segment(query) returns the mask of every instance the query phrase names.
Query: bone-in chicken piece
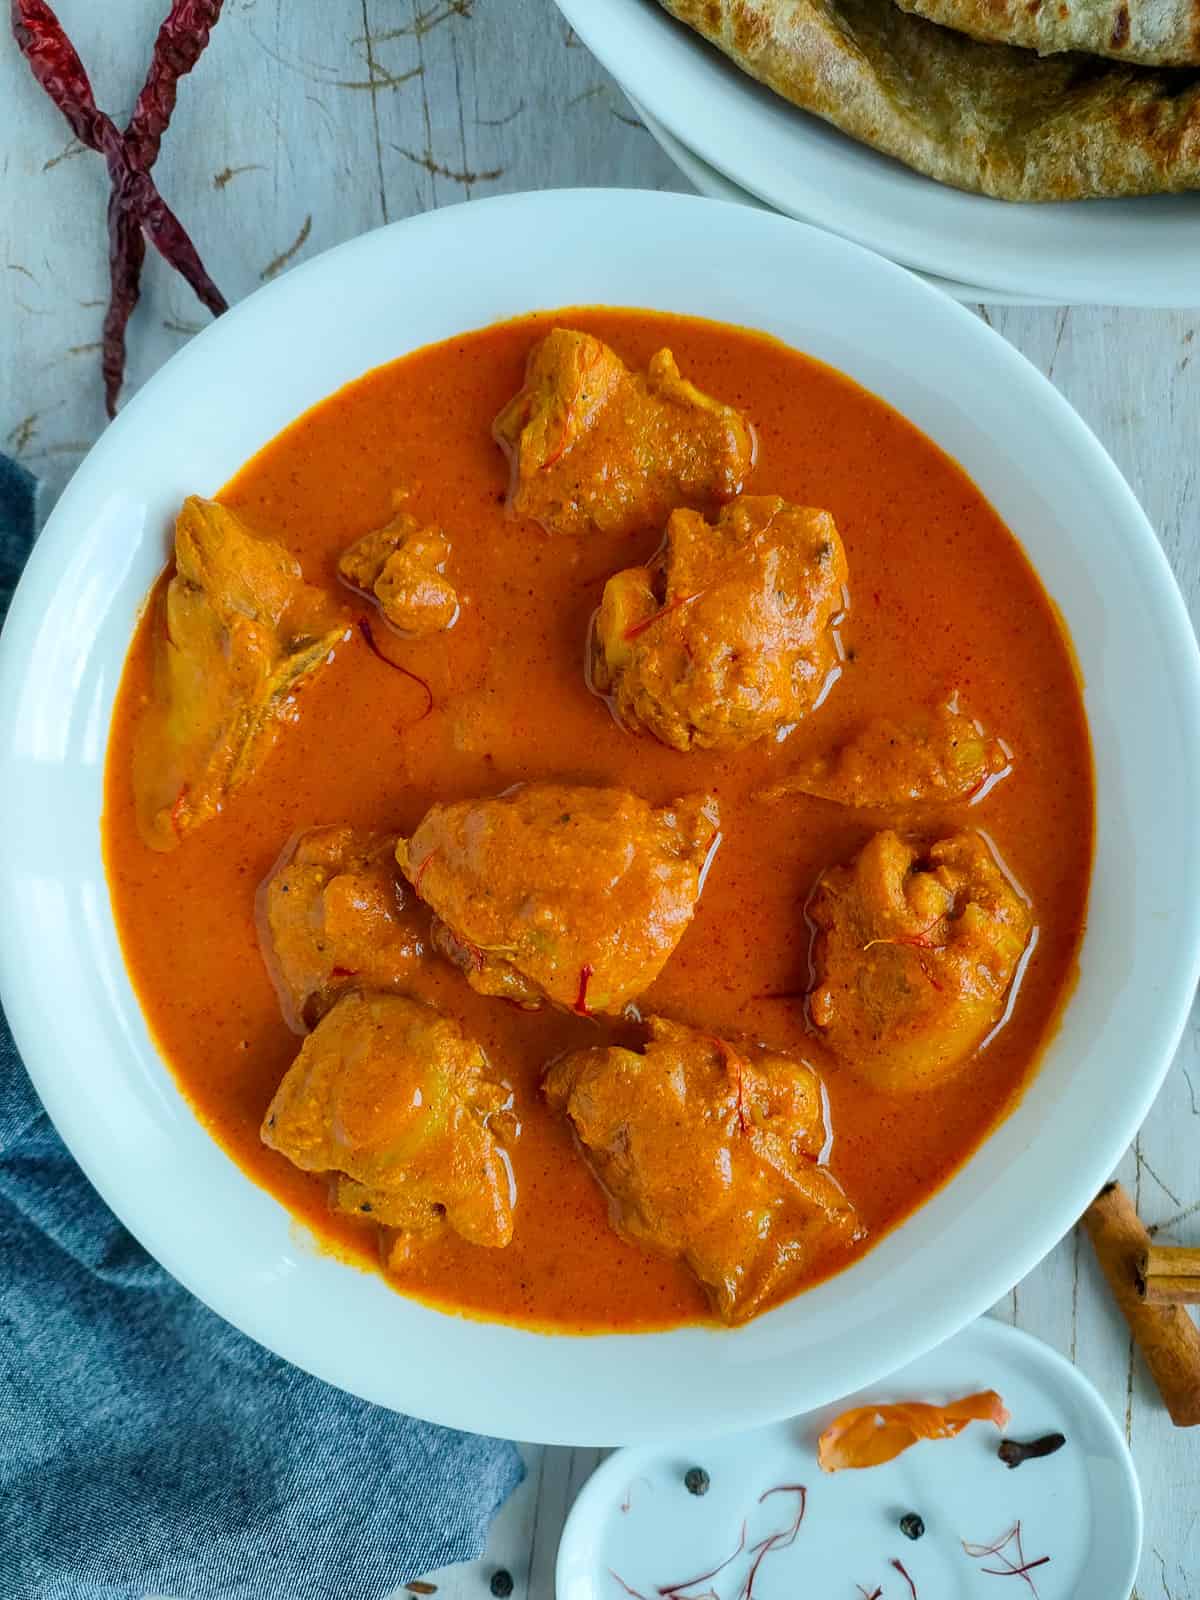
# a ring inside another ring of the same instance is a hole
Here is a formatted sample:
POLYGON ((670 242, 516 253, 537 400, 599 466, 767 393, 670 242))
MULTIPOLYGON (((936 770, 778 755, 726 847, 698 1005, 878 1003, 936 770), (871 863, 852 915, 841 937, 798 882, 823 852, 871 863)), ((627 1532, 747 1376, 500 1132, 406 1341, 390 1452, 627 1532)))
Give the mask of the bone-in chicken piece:
POLYGON ((296 561, 277 542, 252 536, 235 514, 216 502, 189 496, 177 520, 175 536, 176 571, 167 588, 162 633, 154 639, 154 686, 136 736, 133 778, 140 830, 149 846, 171 851, 196 827, 216 816, 236 789, 251 778, 268 755, 282 728, 298 715, 296 693, 306 679, 326 664, 348 631, 344 615, 326 592, 306 584, 296 561))
POLYGON ((613 350, 591 334, 557 328, 532 348, 523 387, 494 420, 493 435, 509 457, 512 471, 509 499, 510 512, 535 519, 552 534, 629 533, 661 527, 671 511, 684 505, 712 510, 738 493, 754 461, 755 445, 751 424, 734 409, 710 397, 683 378, 669 348, 654 354, 645 373, 630 371, 613 350))
POLYGON ((624 1237, 685 1262, 706 1289, 715 1310, 727 1322, 742 1322, 799 1287, 829 1252, 863 1236, 852 1205, 822 1159, 828 1138, 819 1079, 808 1065, 754 1046, 737 1045, 655 1016, 643 1054, 625 1048, 596 1048, 573 1053, 550 1065, 543 1086, 551 1107, 569 1117, 589 1164, 610 1198, 613 1225, 624 1237))
POLYGON ((493 1128, 508 1121, 509 1089, 489 1077, 483 1051, 453 1020, 424 1004, 398 994, 345 994, 309 1035, 275 1095, 262 1126, 262 1140, 302 1170, 333 1175, 332 1207, 402 1232, 400 1251, 430 1239, 445 1225, 472 1244, 502 1248, 512 1239, 514 1198, 511 1171, 493 1128))
POLYGON ((887 1093, 933 1087, 965 1064, 998 1021, 1033 926, 1033 912, 1000 867, 983 836, 974 832, 957 833, 924 849, 889 830, 875 834, 850 864, 826 870, 809 902, 808 914, 814 927, 813 960, 816 984, 809 998, 810 1019, 831 1050, 851 1070, 887 1093))
POLYGON ((545 1000, 580 1013, 619 1012, 653 983, 691 921, 700 892, 703 868, 719 834, 716 800, 694 795, 657 809, 623 789, 531 783, 495 798, 432 806, 409 840, 400 840, 396 856, 411 884, 436 914, 434 941, 479 992, 533 1005, 545 1000))
POLYGON ((418 927, 405 910, 405 901, 412 898, 395 865, 396 836, 334 826, 309 830, 296 839, 260 888, 258 906, 262 953, 278 990, 286 1021, 299 1033, 311 1028, 346 988, 393 990, 409 979, 422 958, 423 946, 418 927))
POLYGON ((819 700, 838 659, 834 621, 845 605, 846 558, 833 518, 825 511, 792 506, 776 496, 743 496, 724 508, 713 524, 695 511, 676 511, 668 521, 665 552, 652 566, 625 569, 607 582, 593 635, 592 687, 610 697, 620 719, 632 729, 644 728, 675 749, 737 749, 766 736, 775 736, 804 718, 819 700))

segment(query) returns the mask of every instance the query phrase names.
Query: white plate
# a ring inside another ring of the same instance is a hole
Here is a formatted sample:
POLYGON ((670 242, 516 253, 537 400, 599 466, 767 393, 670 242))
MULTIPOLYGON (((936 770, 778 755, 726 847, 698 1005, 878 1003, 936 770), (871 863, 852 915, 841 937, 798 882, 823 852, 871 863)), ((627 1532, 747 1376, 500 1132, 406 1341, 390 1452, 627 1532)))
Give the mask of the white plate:
MULTIPOLYGON (((713 199, 763 208, 765 203, 712 167, 668 130, 631 96, 628 102, 656 142, 699 193, 713 199)), ((929 273, 919 273, 927 282, 964 304, 1021 305, 1040 305, 1053 303, 1022 295, 961 283, 929 273)))
POLYGON ((622 87, 684 144, 736 183, 782 211, 839 233, 908 266, 968 284, 985 285, 1053 303, 1097 303, 1151 307, 1200 305, 1200 194, 1039 205, 1013 205, 939 185, 808 116, 741 72, 724 56, 650 0, 556 0, 566 19, 622 87))
POLYGON ((1200 957, 1200 841, 1193 808, 1200 785, 1200 665, 1185 609, 1152 531, 1110 458, 1050 384, 974 315, 878 256, 777 215, 682 195, 601 190, 517 195, 424 215, 347 243, 265 287, 187 344, 125 408, 82 465, 51 516, 15 597, 0 649, 0 988, 19 1045, 45 1103, 72 1151, 112 1207, 166 1267, 225 1317, 302 1367, 374 1401, 458 1426, 550 1442, 620 1442, 744 1427, 811 1408, 899 1367, 979 1315, 1035 1264, 1082 1212, 1140 1124, 1166 1072, 1186 1017, 1200 957), (536 307, 584 303, 666 308, 762 328, 842 370, 889 401, 962 463, 1022 542, 1071 629, 1084 677, 1098 772, 1098 852, 1080 980, 1038 1074, 1019 1106, 944 1190, 846 1272, 735 1333, 694 1327, 651 1336, 551 1337, 441 1314, 310 1248, 279 1204, 240 1173, 197 1122, 155 1050, 120 958, 100 855, 102 769, 112 703, 134 619, 166 555, 173 516, 186 492, 212 493, 295 416, 368 368, 428 343, 536 307))
MULTIPOLYGON (((757 1495, 775 1484, 803 1484, 807 1491, 805 1513, 796 1542, 765 1557, 756 1594, 850 1597, 882 1586, 884 1600, 908 1600, 908 1587, 890 1563, 899 1558, 923 1600, 989 1596, 997 1587, 983 1568, 1000 1568, 1001 1559, 969 1558, 961 1544, 992 1545, 1019 1519, 1025 1559, 1051 1558, 1029 1573, 1042 1600, 1128 1600, 1138 1567, 1142 1534, 1142 1500, 1126 1441, 1096 1391, 1065 1359, 1028 1335, 986 1317, 892 1377, 821 1412, 689 1447, 622 1450, 609 1459, 585 1485, 565 1525, 557 1562, 557 1600, 629 1600, 613 1575, 654 1600, 658 1586, 711 1569, 736 1547, 743 1518, 749 1518, 747 1545, 789 1524, 799 1496, 777 1494, 758 1506, 757 1495), (998 1432, 988 1423, 972 1423, 956 1440, 919 1443, 892 1462, 870 1470, 822 1474, 815 1461, 815 1441, 837 1412, 858 1404, 947 1399, 995 1387, 1013 1414, 1006 1435, 1026 1440, 1061 1431, 1068 1443, 1054 1455, 1009 1469, 997 1459, 998 1432), (712 1484, 702 1500, 688 1494, 681 1479, 693 1461, 707 1469, 712 1484), (911 1542, 898 1531, 899 1517, 915 1509, 927 1525, 923 1537, 911 1542)), ((709 1584, 689 1585, 685 1597, 711 1589, 719 1600, 735 1600, 751 1561, 744 1553, 709 1584)))

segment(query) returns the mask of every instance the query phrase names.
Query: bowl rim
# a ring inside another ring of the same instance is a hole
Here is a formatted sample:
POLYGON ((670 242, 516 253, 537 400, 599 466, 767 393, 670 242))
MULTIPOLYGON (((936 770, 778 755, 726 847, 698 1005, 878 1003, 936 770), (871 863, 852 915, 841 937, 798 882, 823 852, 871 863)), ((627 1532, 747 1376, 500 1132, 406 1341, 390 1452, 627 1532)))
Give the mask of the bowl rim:
MULTIPOLYGON (((420 283, 427 322, 453 316, 479 259, 495 260, 497 277, 519 287, 536 268, 584 286, 554 304, 657 304, 670 292, 675 308, 773 330, 796 312, 794 301, 753 321, 726 314, 731 305, 778 303, 778 268, 845 296, 854 330, 845 355, 870 363, 867 335, 939 339, 969 366, 983 420, 1020 404, 1030 449, 1064 450, 1057 469, 1113 523, 1110 591, 1147 606, 1161 663, 1170 668, 1176 769, 1200 793, 1200 654, 1168 563, 1132 492, 1083 421, 1024 358, 961 306, 862 248, 780 216, 689 196, 640 191, 574 190, 500 196, 410 218, 344 243, 262 288, 178 352, 131 402, 81 465, 49 519, 19 586, 0 643, 0 780, 0 892, 12 911, 0 936, 0 986, 15 1038, 45 1106, 77 1161, 113 1211, 178 1280, 227 1320, 301 1368, 367 1399, 453 1426, 560 1444, 631 1442, 664 1435, 710 1435, 810 1408, 903 1365, 987 1308, 1058 1242, 1109 1174, 1153 1101, 1178 1045, 1200 968, 1200 846, 1164 804, 1160 842, 1178 845, 1178 862, 1162 877, 1181 901, 1170 942, 1161 942, 1154 1005, 1138 1030, 1149 1066, 1106 1085, 1116 1114, 1095 1119, 1069 1084, 1038 1099, 1038 1122, 1019 1107, 937 1196, 866 1255, 871 1284, 854 1267, 739 1330, 690 1328, 646 1335, 550 1335, 446 1315, 394 1294, 378 1278, 305 1251, 279 1204, 252 1183, 204 1132, 153 1049, 122 966, 115 972, 107 892, 94 904, 99 811, 81 803, 97 837, 53 836, 57 876, 30 865, 42 818, 20 763, 45 735, 45 709, 58 689, 38 664, 77 647, 51 624, 75 569, 105 556, 114 518, 135 550, 161 554, 154 499, 129 501, 130 479, 167 472, 146 445, 185 414, 200 432, 169 468, 176 473, 236 426, 223 414, 242 394, 257 437, 308 409, 293 396, 320 377, 297 376, 283 401, 249 370, 243 344, 288 358, 295 326, 309 326, 319 371, 354 354, 327 349, 315 333, 329 319, 371 344, 367 301, 388 305, 401 280, 420 283), (1041 1206, 1010 1178, 1002 1162, 1042 1154, 1063 1110, 1068 1101, 1087 1143, 1041 1206), (964 1215, 975 1218, 993 1249, 962 1252, 966 1278, 948 1277, 930 1255, 962 1229, 964 1215), (997 1232, 989 1194, 963 1179, 999 1144, 993 1164, 1014 1225, 997 1232), (104 1027, 110 1039, 101 1089, 70 1065, 104 1027), (630 241, 616 266, 584 257, 600 221, 630 241), (632 274, 653 284, 653 295, 604 299, 592 286, 632 274), (704 248, 704 266, 685 284, 661 252, 704 248), (81 871, 83 930, 55 907, 81 871), (151 1200, 143 1184, 153 1168, 170 1183, 151 1200), (717 270, 723 257, 746 264, 738 282, 717 270), (184 1211, 188 1183, 205 1204, 184 1211), (890 1293, 900 1295, 904 1317, 891 1316, 890 1293), (41 918, 40 939, 17 936, 41 918), (415 1359, 397 1375, 399 1347, 415 1359), (58 999, 69 977, 74 1004, 58 999), (811 1347, 826 1361, 804 1365, 811 1347)), ((1011 469, 1006 443, 954 409, 952 399, 879 359, 880 383, 902 383, 949 428, 990 442, 1000 490, 1011 469)), ((101 689, 88 700, 85 675, 66 700, 94 745, 101 689)), ((490 287, 473 288, 481 308, 456 325, 487 325, 490 287)), ((823 310, 811 340, 845 341, 823 310)), ((431 340, 422 336, 377 358, 386 362, 431 340)), ((100 713, 99 763, 107 750, 108 717, 100 713)), ((44 805, 74 805, 70 785, 44 805)), ((1098 947, 1109 967, 1128 952, 1098 947)), ((1046 583, 1060 604, 1077 598, 1046 583)))

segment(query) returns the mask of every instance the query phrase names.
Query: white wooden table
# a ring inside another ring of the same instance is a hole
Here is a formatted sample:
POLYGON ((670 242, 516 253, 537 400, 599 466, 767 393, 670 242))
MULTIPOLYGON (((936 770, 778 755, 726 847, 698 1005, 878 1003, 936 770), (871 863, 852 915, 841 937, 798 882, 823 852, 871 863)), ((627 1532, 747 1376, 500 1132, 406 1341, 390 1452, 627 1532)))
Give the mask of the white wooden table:
MULTIPOLYGON (((424 209, 505 191, 587 184, 687 189, 614 86, 562 22, 550 0, 226 0, 225 15, 195 77, 187 81, 157 169, 162 190, 196 238, 211 272, 232 302, 298 261, 371 227, 424 209)), ((77 146, 5 37, 0 42, 0 445, 43 477, 52 499, 104 425, 96 346, 107 287, 103 163, 77 146)), ((1115 456, 1156 526, 1193 610, 1200 604, 1200 362, 1193 339, 1200 313, 980 307, 978 312, 1052 378, 1115 456)), ((1146 1498, 1146 1545, 1137 1592, 1143 1600, 1185 1600, 1200 1589, 1200 1431, 1172 1429, 1101 1283, 1087 1245, 1074 1234, 994 1310, 1070 1355, 1099 1387, 1131 1443, 1146 1498)), ((1162 1239, 1200 1240, 1200 1036, 1195 1017, 1171 1077, 1119 1173, 1162 1239)), ((443 1600, 482 1600, 495 1565, 512 1569, 518 1599, 551 1600, 555 1549, 565 1512, 598 1457, 595 1451, 528 1449, 529 1479, 496 1523, 487 1562, 436 1577, 443 1600)), ((123 120, 137 90, 166 0, 58 0, 58 10, 89 67, 100 103, 123 120)), ((184 285, 151 254, 130 338, 129 390, 146 379, 207 319, 184 285)))

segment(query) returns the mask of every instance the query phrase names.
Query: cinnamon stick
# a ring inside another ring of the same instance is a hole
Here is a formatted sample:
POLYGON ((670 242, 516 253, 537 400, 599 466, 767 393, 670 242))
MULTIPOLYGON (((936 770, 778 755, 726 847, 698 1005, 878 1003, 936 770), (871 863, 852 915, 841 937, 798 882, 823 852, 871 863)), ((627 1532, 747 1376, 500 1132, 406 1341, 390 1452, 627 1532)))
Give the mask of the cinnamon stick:
POLYGON ((1200 1247, 1188 1247, 1151 1245, 1143 1252, 1138 1265, 1138 1286, 1142 1298, 1150 1304, 1200 1304, 1200 1247))
POLYGON ((1114 1182, 1106 1185, 1084 1215, 1083 1224, 1091 1238, 1100 1266, 1175 1425, 1190 1426, 1200 1424, 1200 1330, 1182 1305, 1149 1303, 1139 1292, 1139 1263, 1151 1248, 1151 1241, 1122 1185, 1114 1182))

